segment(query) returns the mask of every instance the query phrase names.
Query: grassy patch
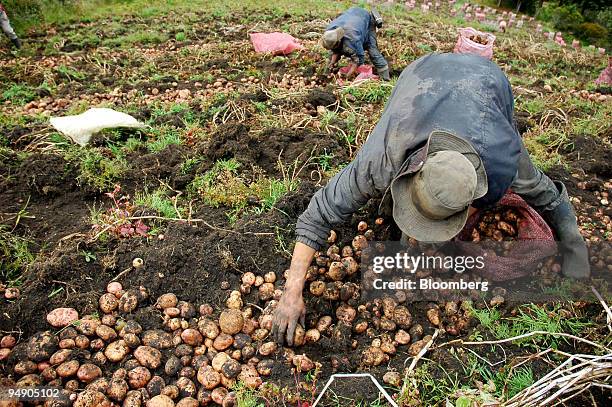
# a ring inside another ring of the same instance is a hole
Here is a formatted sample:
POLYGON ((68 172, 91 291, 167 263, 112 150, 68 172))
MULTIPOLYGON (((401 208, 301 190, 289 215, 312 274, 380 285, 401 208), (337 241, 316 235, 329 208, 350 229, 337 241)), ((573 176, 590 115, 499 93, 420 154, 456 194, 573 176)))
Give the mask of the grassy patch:
POLYGON ((78 164, 80 174, 77 178, 78 182, 88 185, 100 191, 113 189, 114 184, 118 181, 128 167, 127 162, 121 157, 110 158, 102 154, 100 150, 96 148, 87 148, 73 147, 66 153, 65 157, 68 161, 78 164))
POLYGON ((373 81, 368 81, 357 86, 347 87, 343 93, 352 95, 357 101, 371 103, 378 103, 385 102, 390 95, 392 90, 395 85, 396 80, 395 79, 389 82, 373 81))
POLYGON ((9 88, 2 92, 1 102, 8 101, 15 105, 24 105, 29 102, 37 98, 37 94, 35 89, 29 86, 21 84, 12 84, 9 88))
POLYGON ((26 239, 15 235, 4 225, 0 225, 0 281, 5 282, 12 286, 18 284, 21 274, 25 269, 34 259, 34 255, 30 252, 29 247, 30 242, 26 239))
POLYGON ((156 138, 152 141, 147 143, 147 147, 149 151, 154 153, 159 152, 171 145, 180 145, 182 142, 181 137, 179 133, 176 129, 170 128, 164 128, 160 130, 154 130, 151 132, 156 138))
POLYGON ((153 211, 160 216, 170 218, 182 217, 182 210, 174 204, 173 198, 169 197, 166 188, 161 188, 150 192, 147 189, 143 192, 136 193, 134 201, 136 205, 145 207, 153 211))

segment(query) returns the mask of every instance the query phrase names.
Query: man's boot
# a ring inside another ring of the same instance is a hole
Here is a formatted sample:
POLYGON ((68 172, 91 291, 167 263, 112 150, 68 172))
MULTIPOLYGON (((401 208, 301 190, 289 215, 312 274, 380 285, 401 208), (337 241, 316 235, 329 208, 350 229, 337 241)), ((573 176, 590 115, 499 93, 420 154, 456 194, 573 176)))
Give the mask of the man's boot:
POLYGON ((15 48, 20 49, 21 49, 22 45, 20 40, 18 39, 20 38, 13 38, 15 39, 11 39, 11 41, 15 47, 15 48))
POLYGON ((390 75, 388 66, 386 66, 386 67, 378 69, 377 68, 377 73, 379 77, 383 79, 385 81, 390 81, 390 75))
POLYGON ((558 239, 558 245, 562 255, 563 259, 562 271, 565 276, 578 279, 583 278, 588 278, 590 274, 589 257, 587 248, 584 240, 579 231, 577 224, 577 219, 570 201, 566 188, 562 182, 554 182, 561 195, 558 198, 559 203, 554 209, 542 211, 542 215, 554 231, 558 239))

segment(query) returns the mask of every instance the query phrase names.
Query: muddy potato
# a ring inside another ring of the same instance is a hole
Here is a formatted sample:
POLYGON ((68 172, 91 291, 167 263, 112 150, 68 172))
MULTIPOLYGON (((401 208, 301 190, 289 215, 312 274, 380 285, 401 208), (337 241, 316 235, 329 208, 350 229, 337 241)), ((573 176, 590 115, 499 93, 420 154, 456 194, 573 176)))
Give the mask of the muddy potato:
POLYGON ((146 389, 150 397, 153 397, 158 395, 161 394, 162 390, 166 385, 164 379, 159 376, 155 375, 157 376, 153 376, 146 386, 146 389))
POLYGON ((330 265, 327 272, 326 276, 330 279, 334 281, 339 281, 343 280, 346 276, 347 273, 345 267, 343 263, 339 261, 333 261, 330 265))
POLYGON ((453 301, 449 301, 445 303, 444 308, 445 314, 448 316, 456 315, 458 313, 459 307, 458 303, 453 301))
POLYGON ((14 347, 16 343, 16 339, 14 336, 10 335, 6 335, 5 337, 4 335, 0 341, 0 348, 12 348, 14 347))
POLYGON ((361 251, 368 247, 368 242, 365 236, 361 235, 356 235, 352 241, 351 245, 355 251, 361 251))
POLYGON ((128 333, 124 335, 123 339, 127 346, 132 349, 136 348, 141 345, 141 342, 139 337, 135 334, 131 333, 128 333))
POLYGON ((50 366, 46 368, 41 372, 41 377, 46 381, 48 382, 54 380, 58 377, 56 370, 52 367, 50 366))
POLYGON ((35 373, 37 370, 37 365, 36 363, 29 360, 23 360, 14 365, 14 372, 20 375, 25 375, 35 373))
POLYGON ((410 343, 410 334, 404 330, 400 328, 396 333, 394 337, 394 340, 397 344, 402 345, 406 345, 410 343))
POLYGON ((16 384, 16 387, 31 387, 40 386, 43 382, 42 378, 39 375, 35 374, 28 374, 19 379, 16 384))
POLYGON ((259 375, 255 367, 248 365, 243 365, 240 373, 238 376, 238 381, 244 383, 248 388, 255 389, 259 387, 262 383, 262 380, 259 375))
POLYGON ((152 398, 146 402, 146 407, 174 407, 175 405, 174 401, 169 397, 165 395, 160 394, 152 398))
POLYGON ((235 392, 229 392, 225 398, 223 400, 222 407, 233 407, 237 406, 237 397, 235 392))
POLYGON ((122 285, 118 282, 109 282, 106 288, 108 293, 112 294, 116 296, 117 294, 123 290, 123 289, 122 285))
POLYGON ((301 355, 295 355, 292 360, 292 363, 295 367, 298 372, 306 372, 311 370, 315 368, 315 365, 313 361, 305 355, 303 354, 301 355))
POLYGON ((277 346, 275 342, 266 342, 261 345, 258 350, 258 353, 264 356, 268 356, 272 354, 277 350, 277 346))
POLYGON ((316 280, 311 283, 309 287, 309 290, 312 295, 319 297, 319 296, 323 295, 326 289, 326 284, 322 281, 320 281, 316 280))
POLYGON ((431 324, 435 326, 439 326, 441 321, 440 320, 440 313, 438 308, 432 308, 427 310, 427 317, 431 324))
POLYGON ((330 301, 338 301, 340 298, 340 290, 342 286, 342 282, 332 282, 334 283, 330 283, 326 284, 326 289, 324 293, 323 294, 323 298, 330 301))
POLYGON ((53 366, 59 365, 67 360, 73 355, 73 351, 69 349, 60 349, 51 356, 49 360, 49 363, 53 366))
POLYGON ((341 261, 345 270, 347 275, 350 276, 354 275, 359 269, 359 263, 351 256, 342 259, 341 261))
POLYGON ((0 361, 2 361, 6 360, 10 356, 11 350, 8 348, 0 348, 0 361))
POLYGON ((27 343, 26 350, 27 357, 34 362, 40 362, 49 359, 52 354, 58 350, 59 341, 57 337, 49 332, 38 332, 29 339, 27 343))
POLYGON ((248 335, 243 333, 239 333, 234 336, 234 341, 233 346, 237 349, 241 349, 245 346, 251 343, 251 337, 248 335))
POLYGON ((247 335, 251 335, 258 327, 258 322, 251 318, 252 319, 245 319, 244 322, 242 332, 243 333, 247 335))
POLYGON ((219 335, 220 331, 219 327, 217 325, 214 321, 205 318, 198 321, 198 329, 203 336, 210 339, 215 339, 219 335))
POLYGON ((415 342, 410 346, 408 351, 410 355, 415 356, 417 356, 421 351, 427 344, 431 339, 432 337, 428 335, 424 337, 424 338, 420 340, 415 342))
POLYGON ((74 376, 77 372, 79 368, 80 364, 77 360, 72 360, 61 363, 56 369, 57 375, 63 378, 74 376))
POLYGON ((108 360, 112 362, 118 362, 125 358, 129 354, 130 350, 125 341, 123 340, 118 340, 108 345, 104 353, 108 360))
POLYGON ((396 306, 393 311, 392 316, 392 320, 400 327, 408 330, 412 323, 412 315, 406 307, 402 306, 396 306))
POLYGON ((195 317, 196 313, 196 311, 195 306, 188 302, 183 301, 179 301, 177 305, 177 309, 178 308, 180 312, 180 316, 183 318, 188 319, 195 317))
POLYGON ((387 331, 395 331, 397 327, 397 325, 393 320, 387 319, 387 318, 383 316, 380 320, 380 329, 387 331))
POLYGON ((134 356, 142 366, 152 369, 155 369, 161 365, 161 359, 162 355, 159 350, 149 346, 139 346, 134 352, 134 356))
POLYGON ((175 318, 179 316, 180 315, 180 311, 178 308, 174 307, 170 307, 163 310, 165 316, 166 315, 171 318, 175 318))
POLYGON ((143 401, 141 392, 134 390, 132 390, 128 392, 122 405, 124 407, 141 407, 143 401))
POLYGON ((275 289, 274 284, 265 282, 258 289, 258 296, 261 301, 265 301, 269 300, 273 298, 275 289))
POLYGON ((79 318, 78 312, 73 308, 56 308, 49 313, 46 318, 48 323, 54 327, 61 328, 69 325, 78 320, 79 318))
POLYGON ((364 319, 359 319, 353 327, 353 332, 355 332, 357 334, 361 334, 365 332, 367 330, 368 326, 368 322, 364 319))
POLYGON ((211 399, 216 403, 220 405, 222 405, 224 400, 228 393, 228 390, 222 387, 221 387, 214 389, 211 393, 211 399))
POLYGON ((385 361, 385 354, 380 347, 371 346, 363 351, 362 356, 362 363, 366 366, 377 366, 381 364, 385 361))
POLYGON ((175 407, 197 407, 200 405, 197 399, 196 399, 192 397, 185 397, 178 401, 178 402, 175 407))
POLYGON ((200 315, 205 317, 208 316, 212 315, 213 311, 213 309, 211 305, 206 303, 201 305, 200 305, 199 309, 200 315))
POLYGON ((256 368, 257 372, 262 376, 269 376, 272 372, 273 365, 273 361, 269 359, 264 359, 266 360, 262 360, 257 363, 256 368))
POLYGON ((205 366, 209 364, 209 360, 207 356, 205 354, 201 354, 193 357, 190 363, 192 367, 196 370, 196 372, 201 368, 199 367, 205 366))
POLYGON ((156 305, 155 303, 156 308, 164 310, 168 308, 176 307, 178 303, 178 299, 176 295, 173 293, 166 293, 157 298, 156 305))
POLYGON ((256 277, 257 276, 253 273, 251 272, 247 272, 242 276, 241 280, 243 284, 250 286, 254 285, 256 277))
POLYGON ((399 372, 392 371, 388 371, 390 372, 386 372, 383 376, 383 382, 391 386, 396 387, 400 387, 400 386, 402 382, 402 377, 399 372))
POLYGON ((93 364, 89 363, 85 363, 79 367, 76 373, 78 379, 85 383, 90 383, 102 376, 102 372, 100 368, 93 364))
POLYGON ((214 349, 218 351, 223 351, 230 347, 233 343, 233 337, 230 335, 224 333, 220 333, 214 340, 213 345, 214 349))
POLYGON ((268 336, 269 335, 269 331, 267 329, 259 328, 260 329, 256 329, 251 336, 254 341, 261 341, 265 340, 268 336))
POLYGON ((94 390, 99 391, 106 395, 107 394, 110 387, 110 384, 107 378, 101 377, 97 379, 96 379, 85 387, 88 390, 94 390))
POLYGON ((129 389, 128 385, 126 381, 122 379, 116 379, 112 378, 109 383, 109 387, 107 393, 106 393, 109 398, 117 402, 122 402, 126 397, 127 393, 129 389))
POLYGON ((412 340, 413 341, 417 341, 421 339, 423 335, 424 331, 422 325, 420 324, 414 324, 409 330, 409 334, 412 340))
POLYGON ((144 345, 153 347, 161 350, 164 349, 171 348, 173 345, 173 337, 170 333, 157 329, 149 330, 144 332, 142 336, 142 342, 144 345))
POLYGON ((221 375, 210 366, 203 366, 198 370, 197 377, 198 382, 207 390, 211 390, 218 386, 221 380, 221 375))
POLYGON ((268 283, 275 283, 277 278, 276 273, 272 271, 268 272, 263 276, 265 282, 268 283))
POLYGON ((223 364, 229 360, 231 359, 229 355, 223 352, 219 352, 213 359, 211 363, 211 365, 215 371, 220 372, 221 372, 223 364))
POLYGON ((106 325, 100 325, 96 328, 95 332, 98 337, 104 341, 110 341, 114 340, 117 336, 117 335, 116 331, 112 328, 106 325))
POLYGON ((205 406, 209 405, 212 400, 210 391, 209 391, 202 387, 200 387, 198 391, 197 398, 197 399, 200 404, 200 406, 205 406))
POLYGON ((344 322, 349 325, 353 322, 356 316, 356 310, 352 307, 346 304, 342 304, 337 308, 336 312, 336 316, 340 321, 344 322))
POLYGON ((229 309, 223 311, 220 316, 219 321, 220 328, 223 333, 227 334, 232 335, 236 334, 241 331, 244 324, 244 318, 242 314, 239 310, 235 309, 229 309))
POLYGON ((151 380, 151 373, 146 367, 142 366, 138 366, 128 371, 128 383, 132 389, 138 389, 146 387, 147 383, 151 380))
POLYGON ((169 397, 174 400, 175 399, 179 397, 179 390, 177 386, 173 384, 172 385, 168 385, 163 388, 161 392, 162 395, 165 395, 169 397))
POLYGON ((109 407, 111 404, 103 393, 93 390, 86 390, 80 393, 79 393, 74 404, 74 407, 109 407))
POLYGON ((229 360, 225 361, 221 367, 220 371, 222 372, 224 376, 228 378, 233 379, 237 377, 241 371, 242 368, 239 362, 234 359, 227 359, 229 360))
POLYGON ((99 307, 101 311, 105 314, 111 314, 114 310, 118 308, 119 304, 117 298, 113 294, 107 293, 102 295, 99 299, 99 307))
POLYGON ((247 345, 241 349, 242 358, 245 359, 247 359, 255 355, 256 351, 256 349, 251 345, 247 345))
POLYGON ((76 345, 74 339, 63 339, 61 340, 60 340, 58 345, 60 349, 73 349, 76 345))
POLYGON ((65 383, 64 388, 69 391, 73 392, 79 389, 79 384, 78 380, 72 379, 73 380, 69 380, 65 383))
POLYGON ((313 329, 310 329, 305 332, 304 339, 305 343, 314 343, 318 342, 321 336, 321 334, 319 330, 315 328, 311 328, 313 329))
POLYGON ((130 313, 134 311, 138 306, 139 300, 139 296, 137 290, 133 289, 129 289, 120 297, 119 301, 119 305, 118 309, 122 312, 126 313, 130 313))
POLYGON ((265 282, 262 276, 256 276, 256 277, 254 285, 255 287, 259 287, 265 282))
POLYGON ((75 342, 75 346, 80 349, 84 349, 83 350, 88 348, 90 344, 90 341, 88 337, 84 335, 77 335, 74 340, 75 342))

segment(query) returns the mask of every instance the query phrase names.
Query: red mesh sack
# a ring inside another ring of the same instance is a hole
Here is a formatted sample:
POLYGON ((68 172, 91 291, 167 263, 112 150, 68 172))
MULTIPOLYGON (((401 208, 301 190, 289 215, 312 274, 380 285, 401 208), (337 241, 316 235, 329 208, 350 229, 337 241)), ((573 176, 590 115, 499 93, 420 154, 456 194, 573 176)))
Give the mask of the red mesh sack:
POLYGON ((493 53, 493 46, 496 38, 493 34, 480 32, 470 27, 459 29, 459 37, 454 49, 454 53, 465 53, 478 55, 491 60, 493 53), (487 39, 487 44, 481 44, 473 41, 469 38, 476 35, 487 39))
POLYGON ((275 32, 271 33, 251 33, 250 38, 256 52, 263 53, 271 53, 274 55, 286 55, 296 50, 300 50, 304 48, 298 41, 297 39, 286 33, 275 32))
MULTIPOLYGON (((365 65, 358 66, 356 71, 358 74, 352 82, 357 82, 369 79, 378 79, 378 76, 374 74, 372 66, 363 64, 365 65)), ((339 69, 340 74, 345 74, 349 72, 350 68, 348 65, 343 67, 339 69)), ((343 81, 339 78, 339 82, 342 86, 343 81)))
MULTIPOLYGON (((513 242, 507 256, 499 256, 492 250, 488 250, 478 243, 467 244, 462 248, 472 256, 486 256, 486 266, 482 273, 483 277, 487 278, 493 281, 504 281, 524 277, 536 268, 537 264, 556 253, 556 244, 552 230, 541 216, 519 196, 509 191, 498 204, 499 207, 514 209, 522 218, 518 226, 517 235, 517 241, 513 242)), ((461 241, 471 241, 471 233, 482 217, 482 211, 476 211, 468 219, 464 228, 456 238, 461 241)))

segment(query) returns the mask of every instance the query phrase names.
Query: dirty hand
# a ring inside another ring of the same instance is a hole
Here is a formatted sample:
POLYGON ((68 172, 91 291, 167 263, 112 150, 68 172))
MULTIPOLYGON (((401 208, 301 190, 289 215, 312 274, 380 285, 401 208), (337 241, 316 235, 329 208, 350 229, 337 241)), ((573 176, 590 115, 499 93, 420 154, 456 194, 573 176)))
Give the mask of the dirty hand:
POLYGON ((274 312, 274 316, 272 332, 272 337, 277 343, 282 344, 286 336, 288 346, 293 346, 293 339, 298 319, 303 326, 305 326, 305 307, 301 291, 296 293, 294 290, 286 289, 282 296, 277 307, 274 312))
POLYGON ((353 63, 352 62, 349 66, 349 69, 347 73, 346 74, 346 78, 349 79, 353 78, 355 76, 357 69, 357 65, 353 63))

